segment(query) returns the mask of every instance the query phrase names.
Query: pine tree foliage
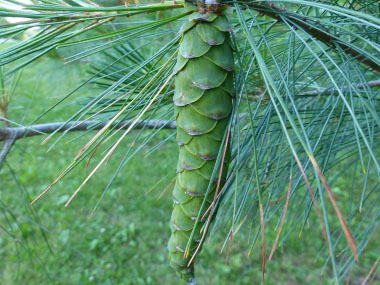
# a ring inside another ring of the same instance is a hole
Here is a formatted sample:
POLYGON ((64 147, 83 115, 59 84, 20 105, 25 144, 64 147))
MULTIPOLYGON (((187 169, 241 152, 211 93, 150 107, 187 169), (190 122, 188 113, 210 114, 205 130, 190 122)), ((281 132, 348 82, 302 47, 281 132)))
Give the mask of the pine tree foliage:
MULTIPOLYGON (((222 1, 232 29, 230 35, 235 65, 234 87, 236 92, 230 120, 226 128, 230 136, 225 136, 219 150, 219 160, 227 142, 231 148, 231 157, 225 185, 218 193, 211 213, 212 219, 205 228, 208 238, 225 235, 224 249, 228 247, 236 234, 245 235, 251 250, 260 241, 263 254, 263 272, 267 258, 264 228, 279 229, 278 245, 285 244, 290 233, 295 231, 302 235, 309 223, 321 229, 320 237, 325 239, 325 247, 322 252, 338 283, 360 259, 380 225, 379 158, 380 124, 380 19, 380 6, 377 1, 364 0, 304 1, 300 0, 260 1, 222 1), (353 168, 361 170, 362 175, 353 175, 353 186, 344 196, 335 194, 332 187, 338 177, 353 172, 353 168), (343 203, 351 203, 350 211, 342 213, 339 206, 343 203), (332 226, 332 220, 339 220, 340 227, 332 226), (311 215, 317 219, 318 224, 310 220, 311 215)), ((17 71, 53 50, 65 51, 65 62, 90 61, 92 65, 90 74, 81 85, 45 112, 52 112, 59 103, 80 93, 81 87, 87 84, 93 85, 99 92, 85 102, 78 112, 69 113, 68 122, 92 118, 109 122, 81 149, 68 167, 44 193, 73 168, 92 155, 100 145, 105 145, 107 150, 101 161, 72 195, 68 204, 108 159, 120 159, 120 166, 103 192, 108 193, 116 176, 127 168, 128 162, 137 152, 132 148, 125 154, 113 155, 134 126, 123 130, 114 123, 126 120, 160 119, 170 124, 174 121, 175 71, 181 38, 180 28, 196 11, 185 9, 190 3, 183 1, 148 1, 104 8, 99 1, 81 0, 33 0, 29 5, 13 0, 1 1, 0 16, 3 20, 0 26, 0 37, 8 39, 11 44, 0 52, 0 64, 9 78, 17 71), (15 16, 24 20, 12 23, 5 20, 15 16)), ((136 135, 137 151, 160 132, 158 127, 147 137, 142 135, 142 130, 136 135)), ((175 143, 173 132, 162 143, 175 143)), ((52 148, 70 130, 66 130, 53 144, 52 148)))

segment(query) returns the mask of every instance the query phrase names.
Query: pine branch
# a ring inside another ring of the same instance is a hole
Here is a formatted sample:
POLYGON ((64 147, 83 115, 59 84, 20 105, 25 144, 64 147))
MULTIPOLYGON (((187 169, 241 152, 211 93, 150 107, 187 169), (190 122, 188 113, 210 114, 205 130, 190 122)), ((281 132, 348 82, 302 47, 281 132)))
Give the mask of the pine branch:
MULTIPOLYGON (((109 122, 107 121, 103 122, 94 120, 90 121, 83 121, 63 122, 40 124, 34 125, 27 127, 8 127, 0 128, 0 141, 6 141, 12 138, 16 140, 26 137, 49 134, 56 132, 75 131, 98 130, 104 127, 109 122)), ((147 121, 146 120, 138 122, 135 126, 136 129, 176 129, 176 121, 171 122, 163 120, 151 120, 147 121)), ((297 94, 300 96, 305 96, 322 95, 328 93, 333 93, 337 91, 333 88, 321 88, 297 94)), ((355 86, 358 89, 363 89, 367 87, 371 88, 380 87, 380 79, 366 82, 355 86)), ((133 121, 123 121, 116 124, 123 129, 129 128, 133 121)), ((344 86, 341 90, 349 89, 349 86, 344 86)))
POLYGON ((262 14, 270 17, 277 20, 279 22, 285 22, 285 21, 296 28, 300 27, 306 32, 318 40, 323 42, 330 47, 335 49, 340 48, 347 54, 353 57, 357 60, 370 67, 375 71, 380 72, 380 67, 379 63, 370 58, 363 54, 359 51, 351 47, 336 35, 332 35, 323 27, 316 22, 301 16, 296 13, 290 12, 286 9, 278 6, 273 3, 263 2, 252 2, 245 0, 247 6, 257 11, 262 14))
POLYGON ((11 137, 11 138, 6 139, 4 142, 3 147, 0 153, 0 171, 6 158, 9 153, 11 148, 14 144, 15 143, 15 139, 11 137))
MULTIPOLYGON (((0 142, 4 141, 3 147, 0 153, 0 169, 16 140, 33 136, 51 134, 51 133, 68 131, 70 132, 75 131, 98 130, 104 127, 109 122, 93 121, 75 121, 71 122, 63 122, 40 124, 27 127, 10 127, 0 128, 0 142)), ((149 120, 147 121, 140 121, 133 127, 136 129, 176 129, 176 124, 173 120, 172 122, 163 120, 149 120)), ((120 126, 121 129, 128 129, 134 121, 130 120, 131 121, 122 121, 113 126, 114 127, 120 126)))
MULTIPOLYGON (((0 128, 0 141, 6 141, 12 138, 16 140, 26 137, 49 134, 56 132, 75 131, 98 130, 104 127, 108 122, 108 121, 103 122, 99 121, 74 121, 72 122, 64 122, 50 123, 34 125, 27 127, 10 127, 0 128)), ((136 129, 176 129, 176 123, 163 120, 150 120, 148 121, 141 121, 137 123, 134 127, 136 129)), ((121 125, 121 129, 125 129, 129 128, 134 121, 130 120, 131 121, 122 121, 116 124, 116 128, 121 125)))

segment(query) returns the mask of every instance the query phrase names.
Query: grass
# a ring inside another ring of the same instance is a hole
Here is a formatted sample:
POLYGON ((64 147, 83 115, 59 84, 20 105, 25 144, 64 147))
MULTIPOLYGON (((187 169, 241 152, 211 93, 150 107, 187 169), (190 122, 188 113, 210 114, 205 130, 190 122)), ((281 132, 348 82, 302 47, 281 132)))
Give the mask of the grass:
MULTIPOLYGON (((83 166, 78 167, 54 187, 34 208, 39 218, 33 217, 33 210, 25 204, 43 191, 70 162, 80 148, 91 137, 87 135, 71 142, 79 134, 70 134, 50 152, 46 153, 48 146, 41 146, 42 137, 27 138, 17 142, 0 174, 0 199, 2 203, 0 217, 0 284, 176 284, 180 283, 168 264, 166 244, 169 236, 169 221, 172 205, 170 190, 159 199, 161 192, 174 176, 177 157, 177 147, 173 139, 159 150, 148 156, 143 155, 159 141, 152 142, 124 168, 96 212, 90 214, 118 164, 115 158, 98 172, 77 196, 69 207, 65 209, 64 204, 88 173, 83 166), (41 228, 45 231, 51 251, 44 239, 41 228), (145 195, 162 177, 163 179, 149 194, 145 195)), ((64 65, 57 57, 46 60, 41 60, 25 69, 9 110, 10 118, 22 124, 29 124, 44 110, 56 102, 78 84, 84 71, 74 64, 64 65)), ((310 225, 300 239, 295 231, 282 247, 277 250, 273 261, 268 264, 266 275, 266 284, 333 284, 329 268, 322 272, 324 257, 316 258, 324 242, 317 219, 312 213, 310 225)), ((227 266, 224 262, 225 255, 218 254, 223 236, 217 237, 205 246, 197 261, 197 277, 200 284, 259 284, 261 277, 261 250, 258 244, 248 258, 247 236, 237 234, 227 266)), ((365 277, 378 255, 380 247, 379 241, 375 240, 371 245, 365 259, 355 269, 351 278, 353 284, 359 284, 365 277)), ((40 122, 61 121, 68 118, 67 110, 73 111, 79 107, 76 103, 79 98, 72 98, 48 115, 40 122)), ((350 187, 351 181, 342 177, 336 184, 335 192, 350 187)), ((133 139, 133 132, 114 155, 122 156, 133 139)), ((268 228, 266 233, 268 252, 273 244, 276 233, 268 228)), ((84 89, 81 96, 91 95, 92 90, 84 89)), ((90 166, 94 166, 97 161, 95 157, 90 166)), ((165 131, 162 138, 170 132, 165 131)))

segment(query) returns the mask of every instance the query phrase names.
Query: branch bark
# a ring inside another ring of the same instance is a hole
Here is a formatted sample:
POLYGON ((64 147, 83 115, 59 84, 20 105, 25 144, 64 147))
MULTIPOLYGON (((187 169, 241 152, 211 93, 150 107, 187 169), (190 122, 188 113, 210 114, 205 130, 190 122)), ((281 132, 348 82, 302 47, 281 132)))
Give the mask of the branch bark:
POLYGON ((14 138, 10 138, 6 140, 5 141, 3 145, 2 151, 0 153, 0 171, 6 158, 9 152, 15 141, 15 139, 14 138))
MULTIPOLYGON (((16 141, 17 140, 26 137, 49 134, 56 132, 73 131, 99 130, 105 126, 109 122, 107 121, 104 122, 98 121, 91 120, 93 121, 83 121, 63 122, 40 124, 34 125, 27 127, 10 127, 0 128, 0 141, 6 141, 12 138, 16 141)), ((145 128, 146 129, 176 129, 176 123, 163 120, 146 120, 144 121, 140 121, 136 124, 134 128, 139 129, 145 128)), ((122 130, 130 127, 134 120, 129 121, 122 121, 112 126, 115 127, 120 126, 122 130)))
MULTIPOLYGON (((104 122, 92 120, 94 121, 84 121, 62 122, 33 125, 29 127, 10 127, 0 128, 0 142, 4 141, 3 147, 0 153, 0 171, 5 160, 16 140, 27 137, 50 134, 56 132, 70 131, 69 132, 75 131, 98 130, 104 127, 109 121, 104 122)), ((154 120, 146 120, 144 121, 140 121, 133 127, 136 129, 176 129, 176 121, 154 120)), ((117 127, 119 126, 122 129, 128 129, 134 121, 130 120, 128 121, 122 121, 110 126, 117 127)))
POLYGON ((323 42, 332 48, 337 49, 335 48, 339 47, 347 54, 353 57, 361 62, 366 65, 370 67, 375 71, 380 72, 380 67, 379 63, 370 58, 363 54, 359 51, 353 48, 348 45, 337 36, 331 34, 323 27, 316 22, 301 16, 295 13, 289 12, 287 9, 277 6, 273 3, 261 1, 262 2, 250 2, 246 0, 246 5, 262 14, 270 17, 277 20, 279 22, 284 22, 284 18, 291 25, 296 28, 300 27, 306 32, 318 40, 323 42))

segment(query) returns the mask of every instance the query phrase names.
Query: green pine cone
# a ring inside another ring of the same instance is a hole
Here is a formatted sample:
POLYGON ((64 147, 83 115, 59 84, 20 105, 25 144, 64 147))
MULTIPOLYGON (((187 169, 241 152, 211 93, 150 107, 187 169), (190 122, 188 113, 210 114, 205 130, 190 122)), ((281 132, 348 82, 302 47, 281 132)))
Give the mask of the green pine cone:
MULTIPOLYGON (((184 258, 184 253, 193 229, 208 187, 232 109, 234 92, 233 81, 233 74, 234 66, 233 51, 229 36, 230 26, 225 16, 209 12, 203 14, 196 12, 190 15, 189 19, 181 29, 183 36, 175 68, 176 78, 174 101, 177 125, 177 139, 180 150, 177 172, 178 173, 173 193, 174 207, 170 223, 172 233, 168 244, 170 263, 186 282, 191 282, 194 277, 193 263, 188 267, 189 262, 199 244, 202 235, 200 231, 205 221, 199 222, 192 240, 188 256, 184 258)), ((214 197, 218 177, 215 177, 213 184, 203 211, 207 210, 214 197)), ((221 189, 225 181, 226 171, 228 166, 229 154, 225 158, 223 172, 219 189, 221 189)))

